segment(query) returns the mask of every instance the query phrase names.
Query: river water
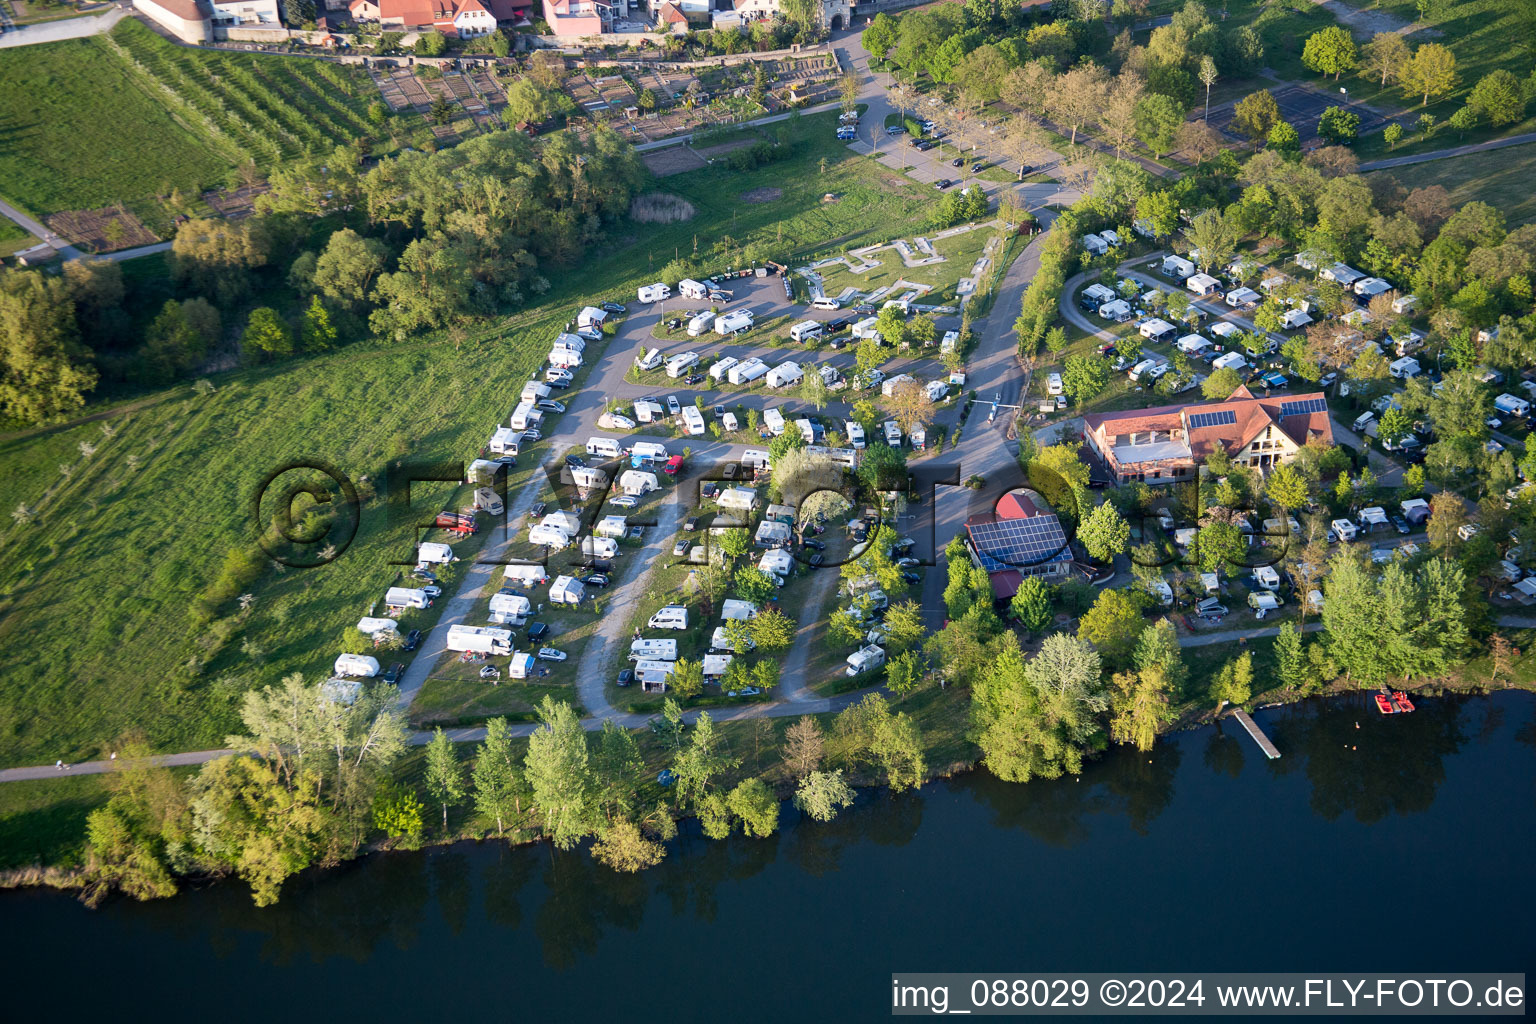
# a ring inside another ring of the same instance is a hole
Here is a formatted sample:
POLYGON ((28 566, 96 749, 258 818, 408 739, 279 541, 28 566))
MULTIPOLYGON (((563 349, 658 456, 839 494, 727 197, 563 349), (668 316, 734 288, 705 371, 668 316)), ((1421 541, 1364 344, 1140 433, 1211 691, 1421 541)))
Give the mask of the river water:
POLYGON ((1536 700, 1524 692, 1481 698, 1422 699, 1415 714, 1382 718, 1360 698, 1312 703, 1256 715, 1285 756, 1270 763, 1235 725, 1175 736, 1146 756, 1118 750, 1074 779, 1007 786, 981 772, 898 797, 871 792, 829 826, 803 822, 786 807, 783 830, 772 839, 711 842, 684 834, 658 869, 619 877, 582 854, 484 844, 381 856, 290 884, 279 907, 258 911, 237 882, 153 904, 115 903, 93 912, 57 892, 0 895, 1 944, 12 1020, 49 1016, 181 1019, 230 1020, 319 1017, 437 1020, 451 1013, 500 1019, 857 1020, 885 1018, 891 971, 1181 971, 1497 971, 1535 968, 1536 700))

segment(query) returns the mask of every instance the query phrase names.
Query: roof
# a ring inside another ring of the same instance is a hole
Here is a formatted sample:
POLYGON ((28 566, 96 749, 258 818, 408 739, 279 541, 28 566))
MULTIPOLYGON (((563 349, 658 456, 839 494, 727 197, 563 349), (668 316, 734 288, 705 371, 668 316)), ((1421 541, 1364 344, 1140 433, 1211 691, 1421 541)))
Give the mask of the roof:
POLYGON ((676 5, 669 0, 663 3, 659 12, 659 21, 665 24, 680 24, 687 25, 687 18, 676 5))
POLYGON ((1193 405, 1172 405, 1132 411, 1091 414, 1084 417, 1084 432, 1104 430, 1107 436, 1154 431, 1183 431, 1193 456, 1205 456, 1219 444, 1234 454, 1247 445, 1268 426, 1276 426, 1298 445, 1304 445, 1314 437, 1332 443, 1333 435, 1325 397, 1321 392, 1305 394, 1256 397, 1244 386, 1240 386, 1227 400, 1193 405))
POLYGON ((155 4, 173 15, 188 21, 199 21, 204 20, 209 16, 202 5, 195 0, 151 0, 155 4))
POLYGON ((1009 571, 1015 567, 1026 567, 1072 560, 1067 539, 1056 515, 1038 512, 1022 517, 1006 517, 992 513, 974 514, 966 520, 965 526, 978 561, 988 573, 1009 571))

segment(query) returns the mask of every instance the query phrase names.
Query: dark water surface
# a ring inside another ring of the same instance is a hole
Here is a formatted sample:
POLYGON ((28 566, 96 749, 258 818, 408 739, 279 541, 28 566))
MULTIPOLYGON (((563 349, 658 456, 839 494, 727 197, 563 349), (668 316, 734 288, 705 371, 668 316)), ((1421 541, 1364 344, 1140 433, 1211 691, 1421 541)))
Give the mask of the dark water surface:
POLYGON ((1513 692, 1486 698, 1423 700, 1417 713, 1384 719, 1357 699, 1279 709, 1256 716, 1285 756, 1269 763, 1234 725, 1161 741, 1150 758, 1117 751, 1077 779, 1009 786, 980 773, 899 797, 870 793, 830 826, 802 822, 786 807, 784 830, 770 840, 682 838, 661 866, 639 876, 616 876, 582 854, 484 844, 378 857, 289 885, 279 906, 259 911, 236 882, 147 906, 120 901, 94 913, 56 892, 0 894, 0 934, 10 1018, 247 1020, 474 1017, 496 1020, 858 1020, 886 1018, 890 971, 1195 970, 1486 971, 1535 969, 1536 699, 1513 692))

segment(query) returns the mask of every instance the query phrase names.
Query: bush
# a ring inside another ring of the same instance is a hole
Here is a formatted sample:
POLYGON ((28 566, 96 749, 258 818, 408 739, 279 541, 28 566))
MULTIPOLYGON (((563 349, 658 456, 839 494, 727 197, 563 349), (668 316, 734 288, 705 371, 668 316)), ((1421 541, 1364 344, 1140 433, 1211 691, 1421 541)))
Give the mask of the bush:
POLYGON ((663 193, 649 193, 635 198, 631 204, 630 215, 633 220, 642 223, 670 223, 691 220, 695 215, 696 211, 693 205, 685 199, 677 196, 663 193))

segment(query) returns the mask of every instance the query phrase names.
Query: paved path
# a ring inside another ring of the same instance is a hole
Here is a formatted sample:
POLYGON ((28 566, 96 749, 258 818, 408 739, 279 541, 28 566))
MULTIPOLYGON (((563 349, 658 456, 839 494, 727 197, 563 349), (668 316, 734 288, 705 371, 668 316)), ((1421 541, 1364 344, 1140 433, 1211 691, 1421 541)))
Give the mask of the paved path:
POLYGON ((1359 168, 1361 172, 1380 170, 1423 163, 1533 143, 1536 143, 1536 131, 1483 142, 1417 154, 1386 158, 1361 164, 1359 168))
POLYGON ((39 222, 7 203, 0 201, 0 214, 21 227, 40 241, 52 246, 66 260, 80 258, 83 254, 74 246, 39 222))
POLYGON ((12 26, 0 33, 0 48, 27 46, 87 37, 107 32, 129 14, 124 8, 111 8, 103 13, 21 26, 12 26))

